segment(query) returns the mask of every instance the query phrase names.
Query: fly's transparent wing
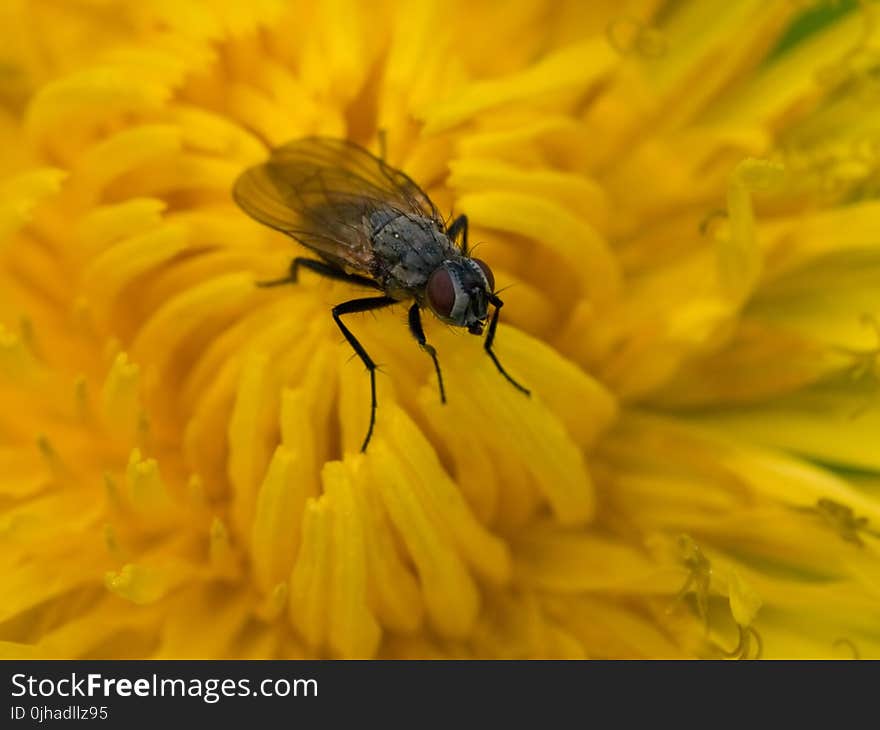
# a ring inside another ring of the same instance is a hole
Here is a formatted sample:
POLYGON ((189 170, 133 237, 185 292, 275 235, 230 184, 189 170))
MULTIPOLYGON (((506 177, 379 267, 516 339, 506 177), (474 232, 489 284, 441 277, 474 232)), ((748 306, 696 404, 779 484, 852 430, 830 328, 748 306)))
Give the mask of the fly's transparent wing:
POLYGON ((236 181, 232 194, 240 207, 259 222, 290 235, 326 258, 347 268, 370 274, 373 255, 367 224, 373 212, 391 209, 440 221, 436 209, 421 188, 404 173, 388 165, 358 145, 342 140, 316 137, 293 141, 273 150, 268 160, 245 171, 236 181))

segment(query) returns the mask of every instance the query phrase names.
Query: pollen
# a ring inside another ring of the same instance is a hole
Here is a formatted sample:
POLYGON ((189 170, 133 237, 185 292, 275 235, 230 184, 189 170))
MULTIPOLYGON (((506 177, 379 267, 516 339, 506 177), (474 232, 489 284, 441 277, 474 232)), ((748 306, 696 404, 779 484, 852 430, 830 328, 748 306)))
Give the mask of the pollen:
POLYGON ((136 448, 132 450, 126 470, 126 480, 128 488, 128 495, 132 506, 138 512, 151 517, 162 515, 171 509, 171 502, 166 486, 159 472, 157 461, 152 458, 143 458, 138 448, 136 448))
POLYGON ((138 383, 139 379, 139 369, 137 365, 130 363, 125 353, 118 353, 104 383, 101 393, 102 410, 108 429, 128 442, 132 442, 136 434, 140 407, 138 383))
POLYGON ((118 572, 108 571, 105 577, 105 584, 110 591, 120 597, 135 604, 147 604, 155 601, 167 590, 166 579, 161 573, 134 564, 128 563, 118 572))

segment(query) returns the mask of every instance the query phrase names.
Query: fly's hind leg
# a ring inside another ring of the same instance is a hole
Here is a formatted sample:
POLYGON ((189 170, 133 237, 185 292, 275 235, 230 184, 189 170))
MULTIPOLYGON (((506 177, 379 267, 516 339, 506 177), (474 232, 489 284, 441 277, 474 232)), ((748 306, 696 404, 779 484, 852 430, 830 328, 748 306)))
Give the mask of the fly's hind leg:
POLYGON ((374 310, 395 304, 398 300, 385 296, 352 300, 339 304, 332 309, 332 315, 337 325, 348 342, 366 367, 370 374, 371 390, 371 408, 369 425, 366 436, 361 448, 361 453, 365 452, 372 435, 375 422, 375 415, 377 406, 375 370, 377 366, 357 339, 340 319, 343 315, 374 310))
POLYGON ((292 260, 288 276, 279 279, 255 282, 258 287, 271 287, 296 283, 298 279, 298 271, 300 267, 307 269, 326 278, 345 281, 359 285, 380 289, 379 285, 374 281, 366 277, 348 273, 333 264, 303 257, 297 257, 292 260))
POLYGON ((441 403, 445 404, 446 400, 442 376, 435 348, 427 343, 422 326, 420 315, 420 311, 418 303, 414 303, 410 309, 408 318, 410 331, 422 349, 428 353, 432 359, 437 376, 440 394, 441 403))

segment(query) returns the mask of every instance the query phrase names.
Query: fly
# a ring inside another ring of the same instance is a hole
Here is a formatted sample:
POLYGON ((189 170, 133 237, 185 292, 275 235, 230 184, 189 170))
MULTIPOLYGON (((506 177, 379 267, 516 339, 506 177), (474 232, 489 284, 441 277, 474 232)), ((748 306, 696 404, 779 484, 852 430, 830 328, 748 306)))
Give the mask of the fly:
POLYGON ((371 406, 369 426, 361 450, 366 451, 374 429, 376 408, 376 364, 342 320, 344 315, 375 310, 413 299, 408 316, 409 330, 422 349, 433 359, 442 403, 447 402, 436 349, 427 342, 419 313, 427 306, 443 323, 466 328, 472 335, 481 335, 489 322, 483 347, 502 376, 526 396, 531 393, 508 374, 492 350, 502 302, 494 290, 494 277, 487 263, 468 254, 468 219, 461 214, 447 227, 429 197, 410 177, 351 141, 314 137, 290 142, 273 150, 268 160, 244 171, 234 184, 233 195, 240 208, 259 222, 285 233, 315 252, 321 259, 294 257, 287 277, 258 283, 261 287, 296 283, 300 268, 334 279, 379 290, 383 295, 349 300, 332 308, 333 320, 371 375, 371 406), (489 305, 495 308, 489 320, 489 305))

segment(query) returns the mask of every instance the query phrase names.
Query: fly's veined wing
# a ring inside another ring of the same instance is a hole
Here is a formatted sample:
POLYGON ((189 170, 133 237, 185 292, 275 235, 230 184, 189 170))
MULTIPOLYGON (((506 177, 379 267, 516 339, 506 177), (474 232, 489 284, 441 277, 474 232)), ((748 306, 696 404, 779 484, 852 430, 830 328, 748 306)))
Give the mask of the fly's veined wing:
POLYGON ((439 220, 436 210, 427 195, 404 173, 386 164, 363 148, 343 140, 316 137, 293 141, 273 150, 268 160, 245 171, 236 181, 233 194, 238 204, 251 216, 262 223, 290 235, 332 261, 369 273, 373 256, 367 228, 364 223, 373 212, 390 209, 439 220))

